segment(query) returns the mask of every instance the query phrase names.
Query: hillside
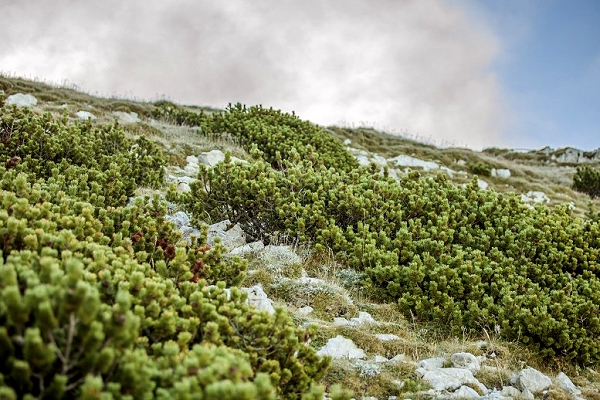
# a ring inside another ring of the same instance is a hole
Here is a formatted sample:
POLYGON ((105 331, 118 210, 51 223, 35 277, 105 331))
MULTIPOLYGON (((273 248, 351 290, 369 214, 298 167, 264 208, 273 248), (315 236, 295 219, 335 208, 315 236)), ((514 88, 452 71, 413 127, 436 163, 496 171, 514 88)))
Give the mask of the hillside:
POLYGON ((580 164, 600 169, 600 151, 487 149, 482 152, 459 148, 441 148, 365 128, 319 127, 297 117, 268 108, 233 105, 224 110, 202 107, 98 97, 71 89, 0 75, 0 203, 0 398, 233 398, 346 399, 351 398, 600 398, 600 375, 594 371, 600 362, 600 229, 597 212, 600 201, 572 189, 573 176, 580 164))

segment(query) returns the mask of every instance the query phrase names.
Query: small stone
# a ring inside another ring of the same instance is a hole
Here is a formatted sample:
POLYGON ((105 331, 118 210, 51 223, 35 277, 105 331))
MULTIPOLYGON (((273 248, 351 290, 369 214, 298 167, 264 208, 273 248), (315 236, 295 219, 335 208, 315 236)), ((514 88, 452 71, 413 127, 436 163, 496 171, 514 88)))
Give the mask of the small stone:
POLYGON ((114 111, 112 114, 119 119, 119 122, 125 124, 130 124, 139 122, 140 120, 137 113, 133 112, 128 112, 130 113, 119 111, 114 111))
POLYGON ((386 363, 390 361, 385 357, 378 355, 376 355, 374 359, 374 362, 379 363, 386 363))
POLYGON ((419 361, 418 365, 420 368, 424 368, 426 370, 430 370, 439 368, 443 368, 444 364, 446 363, 446 359, 441 357, 432 357, 434 358, 430 358, 419 361))
POLYGON ((405 363, 409 361, 407 356, 404 354, 399 354, 390 359, 390 362, 396 363, 401 362, 405 362, 405 363))
POLYGON ((78 111, 76 114, 76 115, 80 120, 87 121, 88 119, 92 120, 96 120, 96 116, 93 114, 87 111, 78 111))
POLYGON ((5 101, 7 105, 14 105, 22 107, 31 107, 37 105, 38 101, 34 96, 30 94, 17 93, 7 97, 6 101, 5 101))
POLYGON ((567 375, 562 372, 560 372, 557 377, 556 380, 557 385, 567 392, 576 395, 580 395, 582 391, 578 389, 573 383, 567 375))
POLYGON ((515 381, 515 385, 523 391, 527 390, 533 393, 539 393, 547 389, 551 386, 552 382, 550 378, 533 368, 529 367, 522 370, 516 375, 515 381))
POLYGON ((189 226, 190 224, 190 218, 188 214, 182 211, 179 211, 172 215, 167 215, 165 216, 165 220, 166 220, 173 223, 176 227, 176 228, 180 228, 184 226, 189 226))
POLYGON ((320 349, 317 353, 322 356, 330 356, 333 358, 360 359, 366 358, 366 355, 364 351, 356 346, 356 345, 353 341, 342 336, 340 334, 336 337, 328 340, 327 344, 320 349))
POLYGON ((270 300, 260 284, 259 284, 249 288, 242 288, 240 289, 248 294, 247 301, 249 305, 253 306, 259 310, 264 311, 270 314, 275 314, 275 310, 272 304, 272 301, 270 300))
POLYGON ((296 312, 299 315, 306 316, 310 314, 314 311, 313 307, 309 306, 305 306, 298 309, 296 312))
POLYGON ((473 354, 469 353, 461 352, 463 353, 456 353, 452 355, 450 360, 455 368, 462 368, 470 370, 474 375, 480 371, 480 362, 473 354))
POLYGON ((451 394, 451 398, 458 399, 469 399, 480 398, 480 395, 475 390, 468 386, 463 385, 457 390, 451 394))
POLYGON ((262 241, 256 241, 233 249, 227 254, 243 257, 249 254, 254 254, 264 249, 264 245, 262 241))
POLYGON ((381 341, 385 342, 389 341, 400 340, 402 339, 398 336, 393 334, 376 334, 375 337, 381 341))

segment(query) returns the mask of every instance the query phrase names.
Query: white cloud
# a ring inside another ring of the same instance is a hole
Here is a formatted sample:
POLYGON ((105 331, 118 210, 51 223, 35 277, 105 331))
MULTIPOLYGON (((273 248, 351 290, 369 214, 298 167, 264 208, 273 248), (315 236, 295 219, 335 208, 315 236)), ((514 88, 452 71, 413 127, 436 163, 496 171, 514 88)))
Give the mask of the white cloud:
POLYGON ((499 84, 491 68, 497 54, 498 44, 495 38, 467 16, 461 7, 444 0, 353 0, 320 0, 192 1, 164 2, 156 0, 129 2, 110 0, 96 3, 60 0, 43 5, 32 0, 21 0, 0 5, 0 48, 3 55, 2 70, 56 80, 69 79, 87 88, 107 93, 130 93, 148 99, 162 93, 182 102, 223 106, 229 102, 259 103, 295 112, 302 117, 323 124, 370 122, 378 126, 477 148, 500 144, 506 113, 499 84))

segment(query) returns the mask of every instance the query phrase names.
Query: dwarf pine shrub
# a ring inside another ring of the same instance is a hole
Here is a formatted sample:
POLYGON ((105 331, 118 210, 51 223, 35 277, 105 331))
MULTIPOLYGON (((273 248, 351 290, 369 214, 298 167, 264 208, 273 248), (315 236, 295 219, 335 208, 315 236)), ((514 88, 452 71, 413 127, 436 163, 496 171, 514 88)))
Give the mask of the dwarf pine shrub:
POLYGON ((309 160, 315 165, 321 165, 346 171, 355 168, 358 164, 354 157, 345 150, 341 142, 312 123, 302 120, 294 114, 285 113, 271 108, 267 109, 260 106, 247 107, 239 103, 234 105, 230 104, 224 112, 216 112, 209 114, 202 112, 196 113, 179 108, 171 104, 164 104, 155 110, 154 115, 184 125, 201 127, 204 134, 228 134, 241 141, 243 147, 249 152, 254 145, 263 153, 263 159, 276 168, 282 168, 284 160, 291 158, 293 152, 303 159, 309 160))
POLYGON ((586 364, 600 362, 600 350, 595 344, 600 338, 600 285, 598 261, 600 257, 600 228, 597 222, 573 218, 567 206, 551 208, 542 205, 530 210, 517 196, 479 190, 475 179, 465 187, 456 186, 443 174, 433 177, 422 177, 416 172, 409 173, 400 183, 367 168, 345 171, 316 165, 293 154, 281 169, 275 169, 255 152, 256 161, 245 166, 226 162, 201 173, 191 192, 182 196, 182 200, 193 213, 234 220, 258 238, 274 232, 314 243, 317 249, 330 248, 338 259, 366 275, 363 285, 381 300, 397 302, 406 313, 424 321, 435 321, 450 332, 460 333, 463 327, 471 330, 492 329, 499 325, 503 338, 524 342, 537 349, 545 356, 561 356, 586 364))
POLYGON ((89 122, 69 122, 66 115, 58 120, 50 114, 37 114, 27 108, 19 108, 12 106, 0 108, 0 158, 7 169, 26 172, 32 183, 36 180, 62 176, 73 185, 79 186, 78 193, 93 204, 110 206, 123 205, 138 186, 159 187, 163 182, 165 160, 157 144, 143 137, 133 140, 126 137, 123 129, 116 124, 96 126, 89 122))
POLYGON ((600 197, 600 170, 594 168, 590 166, 585 165, 577 167, 577 170, 573 178, 573 189, 578 191, 590 195, 591 198, 600 197))
POLYGON ((257 311, 246 304, 246 295, 236 287, 244 276, 246 262, 238 258, 224 257, 225 249, 218 243, 211 247, 206 242, 206 230, 191 246, 181 240, 179 232, 164 219, 165 206, 158 197, 137 200, 126 208, 125 201, 137 184, 155 184, 162 179, 162 158, 155 144, 145 139, 127 140, 117 125, 95 127, 11 107, 0 109, 1 155, 20 158, 16 164, 0 165, 0 398, 137 398, 272 399, 321 398, 323 391, 317 384, 324 374, 330 360, 320 358, 307 342, 316 332, 298 328, 282 309, 271 315, 257 311))

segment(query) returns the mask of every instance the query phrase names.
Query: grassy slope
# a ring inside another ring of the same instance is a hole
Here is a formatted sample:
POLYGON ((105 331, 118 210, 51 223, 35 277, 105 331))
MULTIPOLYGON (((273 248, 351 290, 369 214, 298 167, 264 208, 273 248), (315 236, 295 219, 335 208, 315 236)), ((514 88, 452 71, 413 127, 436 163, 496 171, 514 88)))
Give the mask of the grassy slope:
MULTIPOLYGON (((371 357, 377 354, 389 357, 404 353, 407 361, 385 366, 377 377, 366 377, 345 362, 336 362, 325 379, 326 383, 341 383, 354 390, 359 399, 362 394, 382 398, 400 393, 393 381, 406 381, 405 393, 421 389, 414 379, 414 362, 427 357, 445 355, 460 351, 467 351, 479 355, 496 355, 486 364, 493 367, 481 372, 479 378, 487 387, 501 386, 508 383, 511 374, 526 365, 532 366, 552 376, 563 370, 583 389, 585 398, 600 398, 600 375, 590 369, 581 370, 557 360, 553 363, 543 363, 537 356, 521 346, 498 339, 493 332, 482 332, 479 337, 449 337, 441 335, 434 327, 415 323, 404 318, 393 305, 378 303, 377 299, 368 298, 357 288, 346 291, 337 272, 345 268, 330 258, 312 255, 309 248, 301 248, 297 251, 303 255, 303 267, 310 276, 325 280, 352 299, 352 304, 341 299, 339 293, 324 294, 316 300, 310 300, 316 311, 309 317, 296 315, 298 323, 310 322, 320 326, 320 336, 314 345, 319 346, 339 334, 349 337, 371 357), (359 329, 336 326, 331 322, 334 316, 355 317, 359 311, 369 311, 381 325, 363 327, 359 329), (390 333, 401 337, 400 341, 380 342, 373 335, 377 333, 390 333), (487 340, 487 347, 482 348, 476 343, 481 340, 487 340)), ((388 157, 402 154, 437 162, 456 171, 468 171, 468 167, 457 164, 460 159, 470 163, 484 162, 495 168, 509 168, 512 174, 510 179, 484 177, 496 191, 524 193, 531 190, 543 191, 550 197, 552 204, 575 203, 575 213, 582 215, 588 210, 590 198, 569 188, 575 167, 571 165, 557 165, 538 153, 516 155, 508 151, 477 152, 459 148, 441 148, 365 128, 350 129, 331 127, 327 131, 339 138, 352 140, 351 146, 388 157)), ((204 137, 194 129, 171 124, 167 121, 155 121, 148 118, 154 107, 154 103, 128 100, 123 98, 101 98, 69 88, 0 75, 0 88, 6 96, 15 93, 32 93, 38 100, 37 111, 61 115, 65 112, 74 119, 76 111, 85 110, 97 116, 99 122, 112 122, 115 118, 113 111, 134 112, 140 116, 140 122, 124 125, 127 133, 134 136, 143 134, 162 144, 173 165, 185 165, 185 156, 213 149, 229 150, 236 156, 244 158, 249 157, 234 141, 204 137)), ((301 295, 288 293, 268 288, 277 278, 257 266, 257 273, 251 274, 244 286, 262 282, 270 297, 294 314, 301 305, 301 295)), ((470 180, 470 175, 455 178, 458 184, 470 180)), ((561 398, 560 392, 552 390, 550 398, 561 398)), ((289 277, 297 275, 298 270, 289 272, 289 277)), ((595 200, 596 207, 600 207, 600 200, 595 200)), ((191 111, 200 107, 188 106, 191 111)))

